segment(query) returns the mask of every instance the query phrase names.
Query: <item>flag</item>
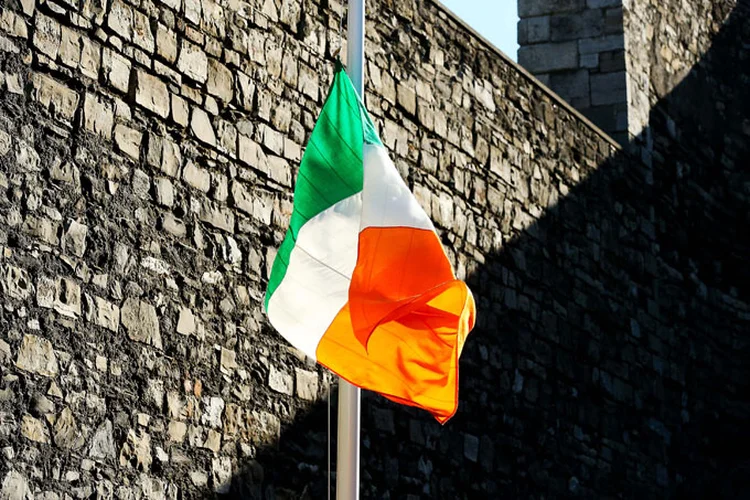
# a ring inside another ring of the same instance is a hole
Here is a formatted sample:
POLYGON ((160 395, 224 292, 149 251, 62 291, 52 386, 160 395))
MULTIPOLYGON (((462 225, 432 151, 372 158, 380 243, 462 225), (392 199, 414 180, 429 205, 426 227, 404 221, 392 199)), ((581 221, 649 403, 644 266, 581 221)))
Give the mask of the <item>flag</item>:
POLYGON ((466 337, 474 325, 475 307, 471 292, 463 282, 456 279, 432 223, 396 170, 344 68, 338 63, 332 87, 313 130, 302 159, 294 191, 294 203, 289 228, 274 261, 264 304, 270 322, 291 344, 354 385, 380 393, 393 401, 426 409, 442 424, 454 415, 458 404, 458 362, 466 337))

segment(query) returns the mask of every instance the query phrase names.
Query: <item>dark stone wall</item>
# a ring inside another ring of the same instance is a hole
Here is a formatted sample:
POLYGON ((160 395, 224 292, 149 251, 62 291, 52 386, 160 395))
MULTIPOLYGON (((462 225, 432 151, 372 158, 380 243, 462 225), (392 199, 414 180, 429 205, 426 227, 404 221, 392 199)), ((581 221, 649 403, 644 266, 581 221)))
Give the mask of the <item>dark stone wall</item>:
MULTIPOLYGON (((0 14, 0 426, 0 498, 199 498, 223 495, 247 498, 324 498, 326 489, 327 399, 330 376, 283 342, 265 321, 260 306, 268 270, 289 218, 295 170, 332 73, 344 7, 340 2, 206 1, 4 0, 0 14)), ((478 322, 461 360, 461 404, 457 416, 443 428, 424 414, 366 393, 363 402, 362 498, 701 498, 744 493, 747 447, 750 309, 747 292, 747 97, 747 10, 735 7, 692 73, 655 102, 649 124, 655 130, 681 130, 677 137, 655 133, 650 163, 631 155, 431 1, 384 0, 368 4, 367 104, 400 171, 435 222, 460 277, 467 279, 478 301, 478 322), (697 131, 686 104, 675 114, 671 103, 696 103, 714 126, 697 131), (664 122, 660 109, 667 109, 675 124, 664 122)))

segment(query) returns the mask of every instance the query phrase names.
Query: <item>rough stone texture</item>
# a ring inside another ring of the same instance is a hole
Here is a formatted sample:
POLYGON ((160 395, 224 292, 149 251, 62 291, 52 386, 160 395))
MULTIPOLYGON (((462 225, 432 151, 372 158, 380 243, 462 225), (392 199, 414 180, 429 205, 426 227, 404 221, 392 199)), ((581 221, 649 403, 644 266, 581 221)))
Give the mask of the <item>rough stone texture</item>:
MULTIPOLYGON (((628 133, 648 150, 652 148, 654 134, 677 136, 677 131, 653 131, 650 122, 651 109, 681 82, 709 49, 717 33, 729 15, 736 1, 714 1, 704 0, 683 4, 675 1, 653 2, 646 0, 624 0, 623 5, 624 17, 628 95, 628 133)), ((668 120, 675 124, 694 102, 673 104, 668 120)))
POLYGON ((170 99, 166 84, 159 79, 143 71, 136 71, 136 83, 135 98, 137 103, 143 106, 147 109, 155 113, 162 118, 166 118, 169 114, 170 106, 170 99))
MULTIPOLYGON (((638 106, 624 102, 613 119, 626 128, 635 109, 651 133, 637 136, 635 157, 589 126, 575 112, 430 1, 382 1, 368 13, 367 103, 385 145, 423 207, 431 215, 459 277, 467 279, 477 299, 479 322, 461 357, 460 411, 443 427, 424 414, 366 393, 363 400, 362 498, 744 498, 747 491, 730 491, 747 474, 740 464, 747 458, 749 323, 747 158, 749 158, 747 13, 727 11, 734 3, 698 2, 680 14, 677 2, 626 4, 624 29, 618 2, 602 0, 529 1, 521 10, 530 44, 563 43, 576 47, 579 67, 547 73, 544 80, 580 99, 610 102, 586 75, 632 97, 634 66, 650 67, 638 106), (631 55, 640 44, 627 37, 640 22, 656 51, 631 55)), ((137 498, 325 498, 327 396, 334 377, 283 342, 266 321, 261 306, 268 273, 290 217, 294 173, 331 79, 344 2, 253 0, 249 2, 82 0, 4 2, 0 24, 0 499, 137 498)))
POLYGON ((122 324, 127 331, 130 339, 141 342, 154 345, 157 349, 161 347, 161 337, 159 329, 159 321, 155 309, 152 305, 137 299, 129 298, 124 302, 120 312, 122 324))
POLYGON ((19 369, 49 377, 55 377, 58 373, 58 362, 51 343, 46 339, 29 334, 25 334, 23 338, 15 364, 19 369))

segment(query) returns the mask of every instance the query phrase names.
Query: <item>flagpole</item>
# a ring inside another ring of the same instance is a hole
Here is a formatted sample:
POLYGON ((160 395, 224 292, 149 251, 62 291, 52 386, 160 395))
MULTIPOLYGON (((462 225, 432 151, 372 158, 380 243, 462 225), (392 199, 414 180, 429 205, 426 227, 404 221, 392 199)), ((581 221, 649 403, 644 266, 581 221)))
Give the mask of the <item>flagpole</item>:
MULTIPOLYGON (((336 500, 359 500, 360 448, 360 420, 361 392, 359 388, 340 378, 339 383, 337 455, 336 500)), ((347 58, 346 64, 348 75, 360 97, 364 100, 364 55, 365 9, 364 0, 349 0, 348 5, 347 58)))

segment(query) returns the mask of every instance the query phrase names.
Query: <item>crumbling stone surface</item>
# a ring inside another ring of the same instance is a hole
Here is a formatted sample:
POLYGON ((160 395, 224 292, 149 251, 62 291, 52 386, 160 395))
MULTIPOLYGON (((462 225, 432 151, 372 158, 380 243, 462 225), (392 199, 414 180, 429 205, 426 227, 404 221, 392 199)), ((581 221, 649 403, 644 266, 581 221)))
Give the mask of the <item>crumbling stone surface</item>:
MULTIPOLYGON (((327 397, 336 391, 333 375, 285 343, 269 325, 261 308, 270 268, 290 219, 296 170, 333 73, 344 6, 342 2, 255 0, 248 2, 183 0, 14 0, 0 6, 0 499, 137 498, 325 498, 327 397)), ((456 418, 443 428, 422 413, 364 394, 362 446, 363 498, 598 498, 632 494, 659 499, 694 477, 705 481, 732 463, 716 450, 735 440, 746 421, 748 295, 737 279, 745 270, 724 265, 745 252, 741 237, 716 237, 726 251, 711 255, 686 228, 684 206, 699 226, 698 192, 719 226, 733 213, 748 214, 739 190, 702 189, 689 174, 698 168, 686 156, 658 171, 680 173, 664 179, 585 123, 556 97, 491 49, 433 2, 381 1, 368 22, 367 103, 384 144, 418 200, 433 220, 459 278, 468 280, 478 304, 478 324, 461 358, 461 404, 456 418), (695 188, 677 193, 677 177, 695 188)), ((733 124, 701 162, 722 165, 715 178, 740 187, 750 122, 733 124)), ((667 121, 654 144, 654 161, 699 140, 679 139, 691 129, 667 121)), ((742 109, 742 98, 724 81, 714 109, 742 109)), ((548 64, 568 65, 568 55, 549 52, 548 64)), ((665 45, 683 45, 690 35, 679 31, 665 45)), ((614 59, 596 61, 616 73, 623 71, 614 59)), ((615 8, 607 1, 587 2, 604 13, 615 8)), ((579 8, 585 1, 558 2, 561 9, 579 8)), ((741 62, 748 49, 740 44, 734 59, 741 62)), ((545 34, 543 21, 532 36, 545 34)))

